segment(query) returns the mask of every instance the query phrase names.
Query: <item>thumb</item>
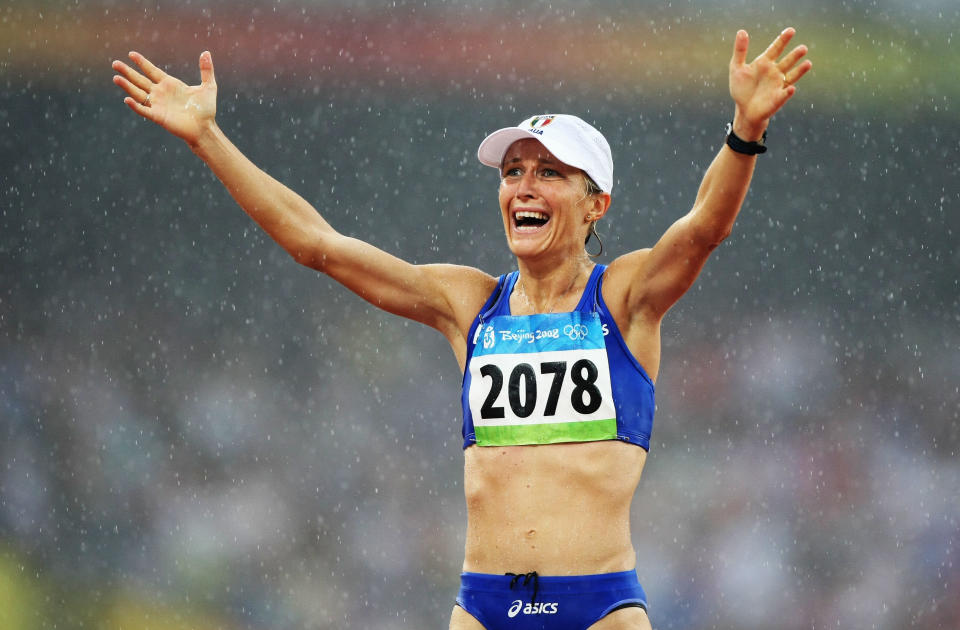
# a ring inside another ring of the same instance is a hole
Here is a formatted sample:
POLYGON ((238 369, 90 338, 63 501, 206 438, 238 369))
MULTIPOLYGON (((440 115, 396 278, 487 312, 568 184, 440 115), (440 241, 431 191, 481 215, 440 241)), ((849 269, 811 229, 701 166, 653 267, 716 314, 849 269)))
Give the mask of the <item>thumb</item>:
POLYGON ((731 66, 736 67, 743 66, 746 62, 747 53, 749 42, 749 37, 746 31, 741 29, 736 33, 733 54, 731 60, 731 66))
POLYGON ((205 51, 200 55, 199 64, 201 75, 201 84, 216 84, 211 52, 205 51))

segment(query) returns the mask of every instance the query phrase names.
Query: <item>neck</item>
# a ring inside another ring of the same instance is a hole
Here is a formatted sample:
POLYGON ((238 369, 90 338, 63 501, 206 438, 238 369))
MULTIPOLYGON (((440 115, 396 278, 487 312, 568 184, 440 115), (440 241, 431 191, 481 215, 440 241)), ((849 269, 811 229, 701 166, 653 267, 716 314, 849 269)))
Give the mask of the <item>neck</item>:
POLYGON ((594 265, 584 252, 581 256, 574 256, 564 260, 561 264, 551 267, 534 267, 518 261, 520 275, 513 295, 519 300, 517 306, 524 310, 536 313, 546 313, 560 311, 569 296, 576 293, 576 289, 585 286, 589 271, 594 265))

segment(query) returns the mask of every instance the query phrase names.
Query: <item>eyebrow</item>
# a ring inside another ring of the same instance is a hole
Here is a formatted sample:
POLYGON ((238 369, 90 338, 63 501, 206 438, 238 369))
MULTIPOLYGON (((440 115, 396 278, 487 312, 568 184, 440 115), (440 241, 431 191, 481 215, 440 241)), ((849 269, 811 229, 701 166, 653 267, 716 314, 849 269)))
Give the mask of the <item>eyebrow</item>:
MULTIPOLYGON (((524 161, 521 156, 515 156, 508 160, 504 160, 501 165, 501 169, 505 165, 524 161)), ((550 157, 539 157, 538 160, 543 163, 548 164, 555 165, 560 163, 559 161, 550 157)))

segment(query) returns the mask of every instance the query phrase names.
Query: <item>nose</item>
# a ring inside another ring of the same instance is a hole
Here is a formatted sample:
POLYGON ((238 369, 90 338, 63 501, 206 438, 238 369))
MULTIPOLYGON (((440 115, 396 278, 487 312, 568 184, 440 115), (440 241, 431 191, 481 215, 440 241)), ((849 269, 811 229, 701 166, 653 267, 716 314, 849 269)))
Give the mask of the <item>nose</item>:
POLYGON ((526 199, 535 198, 537 195, 537 181, 536 176, 533 170, 529 170, 523 174, 517 184, 516 193, 516 197, 526 199))

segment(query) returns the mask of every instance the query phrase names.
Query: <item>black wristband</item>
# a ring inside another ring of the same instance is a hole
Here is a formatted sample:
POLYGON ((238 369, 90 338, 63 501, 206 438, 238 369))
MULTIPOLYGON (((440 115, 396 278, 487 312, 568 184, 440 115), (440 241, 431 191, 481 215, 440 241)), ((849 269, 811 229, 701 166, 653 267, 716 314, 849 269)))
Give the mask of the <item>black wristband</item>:
POLYGON ((732 123, 728 123, 726 129, 727 132, 726 143, 733 151, 747 155, 754 155, 761 154, 767 151, 765 144, 767 133, 765 130, 761 139, 755 142, 746 142, 735 134, 732 127, 732 123))

